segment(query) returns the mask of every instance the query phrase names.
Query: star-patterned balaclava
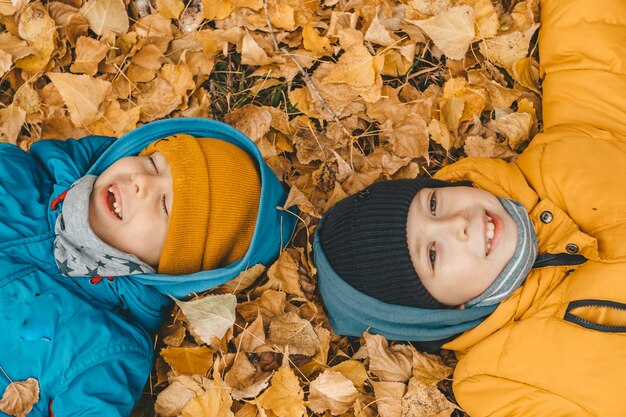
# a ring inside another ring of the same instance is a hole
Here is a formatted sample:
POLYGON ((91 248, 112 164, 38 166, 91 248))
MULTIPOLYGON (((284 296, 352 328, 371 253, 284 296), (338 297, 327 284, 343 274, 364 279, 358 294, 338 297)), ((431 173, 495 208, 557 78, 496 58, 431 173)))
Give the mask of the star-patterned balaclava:
POLYGON ((93 232, 88 221, 89 197, 98 176, 87 175, 75 182, 68 192, 64 200, 62 210, 57 219, 55 226, 54 256, 58 267, 61 274, 67 276, 119 276, 143 273, 154 273, 155 269, 135 256, 121 251, 105 243, 93 232))

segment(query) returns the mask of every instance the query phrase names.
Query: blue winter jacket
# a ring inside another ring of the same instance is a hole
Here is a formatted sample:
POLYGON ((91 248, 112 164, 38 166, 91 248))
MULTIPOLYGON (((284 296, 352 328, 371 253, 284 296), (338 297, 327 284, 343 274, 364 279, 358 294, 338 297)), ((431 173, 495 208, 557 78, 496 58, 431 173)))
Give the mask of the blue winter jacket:
POLYGON ((153 354, 150 332, 155 331, 168 312, 170 303, 169 295, 180 298, 212 288, 229 280, 248 267, 259 263, 266 264, 275 258, 289 239, 295 224, 295 217, 278 209, 286 201, 283 187, 264 161, 255 145, 239 131, 220 122, 203 119, 168 119, 143 126, 118 139, 98 136, 62 141, 45 140, 33 144, 29 154, 10 144, 0 144, 0 396, 10 382, 36 378, 40 386, 40 399, 28 416, 128 416, 141 392, 152 368, 153 354), (186 133, 198 137, 211 137, 226 140, 243 148, 258 162, 261 178, 261 192, 259 212, 252 242, 244 258, 223 268, 182 276, 155 274, 120 276, 113 279, 94 280, 89 277, 65 277, 59 273, 53 257, 54 225, 62 207, 61 196, 76 180, 87 174, 98 175, 119 158, 137 154, 152 141, 177 133, 186 133))

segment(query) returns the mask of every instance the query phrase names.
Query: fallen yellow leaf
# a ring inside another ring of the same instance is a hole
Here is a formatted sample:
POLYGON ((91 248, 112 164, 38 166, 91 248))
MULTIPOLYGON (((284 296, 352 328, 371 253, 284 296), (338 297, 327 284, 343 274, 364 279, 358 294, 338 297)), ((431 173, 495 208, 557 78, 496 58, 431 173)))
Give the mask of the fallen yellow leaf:
POLYGON ((299 384, 298 379, 290 368, 286 367, 281 367, 272 378, 271 385, 255 402, 264 409, 272 412, 278 417, 300 417, 304 416, 306 409, 304 405, 304 394, 299 384))
POLYGON ((177 374, 196 375, 206 375, 213 364, 213 356, 215 352, 207 347, 201 346, 194 347, 166 348, 161 350, 160 354, 167 362, 177 374))
POLYGON ((29 414, 33 407, 39 400, 40 390, 38 380, 33 378, 29 378, 25 381, 19 381, 11 382, 6 388, 2 397, 0 400, 0 411, 14 417, 24 417, 29 414))
POLYGON ((98 120, 102 115, 100 108, 111 88, 111 83, 107 81, 89 76, 84 74, 80 75, 56 73, 49 73, 48 76, 61 95, 66 106, 70 114, 72 123, 77 127, 87 126, 98 120))

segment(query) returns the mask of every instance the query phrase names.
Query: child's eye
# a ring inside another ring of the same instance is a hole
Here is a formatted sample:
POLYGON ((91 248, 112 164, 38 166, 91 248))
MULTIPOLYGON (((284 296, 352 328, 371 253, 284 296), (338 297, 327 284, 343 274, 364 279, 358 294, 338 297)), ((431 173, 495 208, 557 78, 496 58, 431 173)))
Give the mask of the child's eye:
POLYGON ((167 209, 166 201, 166 197, 164 194, 161 198, 161 207, 163 212, 169 217, 169 213, 167 209))
POLYGON ((150 161, 154 168, 156 174, 160 173, 159 172, 156 164, 153 158, 151 157, 153 156, 150 156, 148 157, 150 161))
POLYGON ((429 199, 429 210, 432 215, 435 215, 436 213, 437 203, 436 192, 433 191, 430 196, 429 199))
POLYGON ((431 264, 431 266, 434 270, 434 264, 436 260, 436 256, 437 254, 433 244, 431 245, 428 252, 429 260, 431 264))

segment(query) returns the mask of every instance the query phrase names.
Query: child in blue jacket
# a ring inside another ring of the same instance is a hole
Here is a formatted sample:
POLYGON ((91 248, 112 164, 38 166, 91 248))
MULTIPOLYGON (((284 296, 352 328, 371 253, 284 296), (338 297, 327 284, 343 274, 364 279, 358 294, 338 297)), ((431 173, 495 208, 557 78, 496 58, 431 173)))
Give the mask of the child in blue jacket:
POLYGON ((12 145, 0 143, 0 306, 2 345, 0 352, 0 393, 12 382, 36 378, 41 396, 28 416, 128 416, 152 369, 153 355, 150 333, 156 330, 166 314, 170 296, 183 297, 221 285, 251 265, 272 261, 292 232, 295 220, 277 209, 287 198, 279 181, 264 162, 256 146, 240 132, 223 123, 202 119, 168 119, 143 126, 118 139, 94 136, 76 140, 36 142, 27 153, 12 145))

